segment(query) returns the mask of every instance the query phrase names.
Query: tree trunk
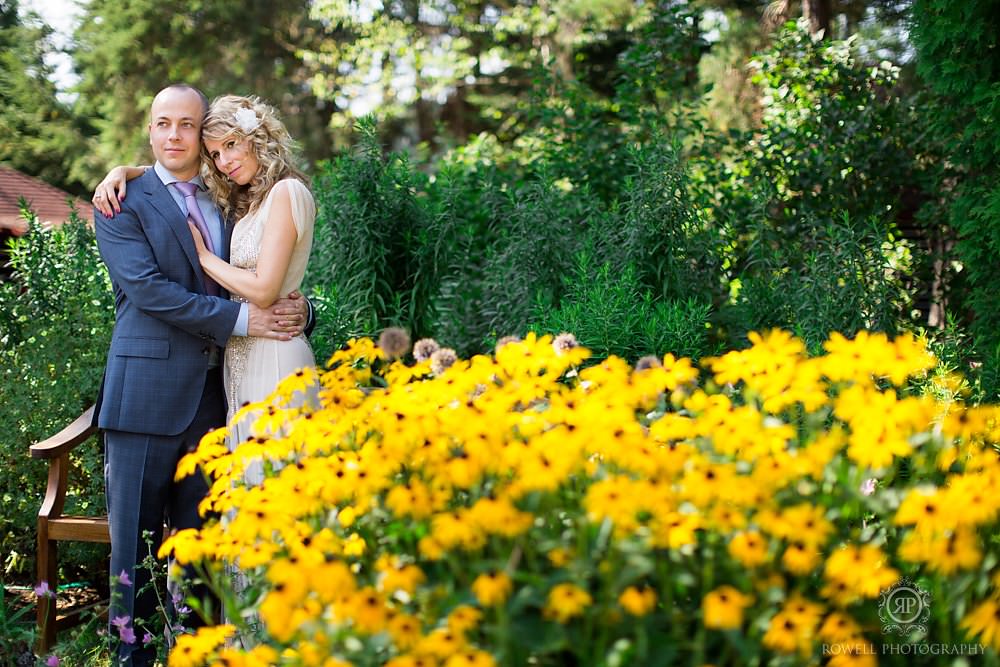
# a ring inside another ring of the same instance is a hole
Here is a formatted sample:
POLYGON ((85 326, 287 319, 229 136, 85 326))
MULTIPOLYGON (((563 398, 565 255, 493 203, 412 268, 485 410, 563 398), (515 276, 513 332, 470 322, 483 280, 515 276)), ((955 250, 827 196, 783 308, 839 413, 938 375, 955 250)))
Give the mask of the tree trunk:
POLYGON ((830 0, 802 0, 802 15, 808 21, 810 33, 813 35, 822 32, 824 37, 829 37, 831 14, 830 0))

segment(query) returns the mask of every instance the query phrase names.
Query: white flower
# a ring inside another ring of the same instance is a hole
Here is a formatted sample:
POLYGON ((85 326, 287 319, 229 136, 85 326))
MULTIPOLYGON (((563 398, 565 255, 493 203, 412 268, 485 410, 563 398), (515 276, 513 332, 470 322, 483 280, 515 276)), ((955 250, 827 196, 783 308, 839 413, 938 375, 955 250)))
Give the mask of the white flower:
POLYGON ((239 108, 234 114, 234 119, 237 126, 246 134, 253 132, 259 126, 260 122, 256 114, 252 109, 246 108, 239 108))

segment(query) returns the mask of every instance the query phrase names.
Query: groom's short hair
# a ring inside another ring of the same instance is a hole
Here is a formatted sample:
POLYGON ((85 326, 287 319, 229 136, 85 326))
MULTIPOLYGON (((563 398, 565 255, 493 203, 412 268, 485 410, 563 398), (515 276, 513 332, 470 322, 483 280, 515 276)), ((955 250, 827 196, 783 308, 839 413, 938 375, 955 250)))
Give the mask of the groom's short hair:
POLYGON ((161 92, 172 89, 181 90, 186 90, 194 92, 200 99, 203 112, 203 117, 207 114, 210 104, 206 95, 198 88, 192 85, 183 82, 171 83, 160 91, 161 92))

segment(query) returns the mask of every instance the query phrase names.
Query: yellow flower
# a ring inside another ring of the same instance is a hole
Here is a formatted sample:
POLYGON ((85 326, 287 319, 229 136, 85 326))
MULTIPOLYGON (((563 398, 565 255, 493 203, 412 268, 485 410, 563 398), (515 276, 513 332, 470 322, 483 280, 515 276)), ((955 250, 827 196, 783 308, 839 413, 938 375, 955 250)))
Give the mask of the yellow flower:
POLYGON ((753 603, 753 598, 730 586, 722 586, 710 592, 706 595, 702 602, 703 622, 706 627, 714 629, 727 630, 740 628, 743 623, 743 611, 753 603))
POLYGON ((728 553, 746 567, 756 567, 768 561, 768 546, 764 536, 755 531, 743 531, 734 535, 728 546, 728 553))
POLYGON ((412 596, 415 592, 418 586, 426 580, 424 572, 417 566, 413 564, 404 564, 395 556, 382 556, 377 561, 375 567, 379 573, 378 582, 378 590, 391 594, 401 590, 412 596))
POLYGON ((449 628, 438 628, 419 640, 413 650, 414 654, 421 656, 430 656, 440 660, 444 660, 466 648, 467 644, 464 635, 456 633, 449 628))
POLYGON ((792 542, 786 548, 782 556, 782 563, 786 570, 792 573, 800 576, 804 576, 812 572, 818 565, 821 559, 821 555, 815 547, 799 542, 792 542))
POLYGON ((788 601, 785 605, 770 621, 762 641, 765 646, 774 650, 785 653, 793 653, 798 652, 804 657, 811 652, 817 625, 822 614, 822 609, 819 605, 799 598, 795 598, 788 601))
POLYGON ((823 590, 826 596, 845 606, 860 598, 875 598, 899 580, 899 572, 888 565, 887 558, 877 546, 869 544, 859 546, 848 544, 834 551, 827 560, 825 568, 825 576, 829 586, 823 590))
POLYGON ((179 636, 175 645, 171 651, 168 661, 168 667, 193 667, 203 664, 214 650, 236 631, 234 626, 226 624, 225 625, 201 627, 195 634, 184 634, 179 636))
POLYGON ((926 531, 915 530, 906 535, 899 549, 899 555, 909 561, 927 563, 931 568, 945 575, 950 575, 961 570, 969 570, 978 566, 983 556, 975 530, 967 526, 961 526, 953 531, 931 533, 926 531))
POLYGON ((438 663, 433 657, 425 655, 418 656, 412 655, 402 655, 393 658, 385 663, 384 667, 437 667, 438 663))
POLYGON ((384 667, 437 667, 438 661, 427 655, 399 655, 385 663, 384 667))
POLYGON ((551 618, 562 624, 567 623, 571 619, 582 614, 585 608, 592 604, 592 597, 585 591, 574 584, 564 583, 555 586, 549 593, 543 613, 547 618, 551 618))
POLYGON ((800 543, 814 547, 824 546, 834 527, 832 523, 824 517, 826 508, 803 503, 788 508, 781 512, 780 519, 771 529, 776 535, 800 543))
POLYGON ((478 649, 473 649, 467 648, 448 658, 443 667, 495 667, 496 663, 492 655, 478 649))
POLYGON ((619 597, 618 602, 627 612, 633 616, 644 616, 656 608, 657 598, 656 592, 652 588, 646 587, 639 588, 631 586, 625 589, 619 597))
POLYGON ((502 572, 488 572, 478 576, 472 585, 472 591, 480 604, 487 607, 501 604, 506 601, 512 589, 512 583, 510 577, 502 572))
POLYGON ((547 554, 548 560, 557 568, 565 566, 571 560, 571 553, 566 549, 561 547, 557 547, 550 550, 547 554))
POLYGON ((478 625, 482 617, 482 612, 475 608, 468 605, 459 605, 447 616, 447 626, 454 632, 460 634, 464 634, 478 625))
POLYGON ((845 613, 836 611, 828 615, 820 628, 819 633, 820 638, 828 643, 843 642, 848 640, 853 637, 860 635, 861 629, 859 625, 849 616, 845 613))
POLYGON ((387 629, 389 634, 397 648, 401 650, 407 650, 413 647, 421 637, 421 625, 418 619, 412 615, 401 613, 394 613, 387 624, 387 629))
POLYGON ((1000 602, 997 597, 991 597, 981 603, 961 620, 960 626, 968 632, 970 637, 978 637, 981 641, 990 646, 996 651, 1000 651, 1000 602))
POLYGON ((920 488, 909 491, 899 506, 893 521, 898 525, 914 525, 919 530, 930 533, 948 529, 955 525, 957 517, 953 516, 945 516, 943 505, 943 497, 936 488, 920 488))
POLYGON ((358 632, 366 634, 376 634, 384 629, 388 620, 388 611, 382 599, 372 587, 367 587, 357 591, 346 599, 343 610, 344 615, 352 619, 358 632))
POLYGON ((366 544, 364 539, 357 533, 351 533, 348 537, 343 546, 343 552, 345 556, 352 557, 360 557, 366 552, 366 544))

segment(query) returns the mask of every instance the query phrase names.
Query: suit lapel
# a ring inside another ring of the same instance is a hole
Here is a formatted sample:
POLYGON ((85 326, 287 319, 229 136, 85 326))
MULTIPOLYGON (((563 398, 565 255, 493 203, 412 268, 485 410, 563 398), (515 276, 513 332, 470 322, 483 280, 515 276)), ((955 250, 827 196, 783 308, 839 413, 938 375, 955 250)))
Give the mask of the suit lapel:
POLYGON ((176 237, 198 278, 197 291, 204 292, 204 276, 187 220, 168 190, 153 169, 148 169, 143 178, 143 187, 152 205, 166 221, 168 226, 176 237))

